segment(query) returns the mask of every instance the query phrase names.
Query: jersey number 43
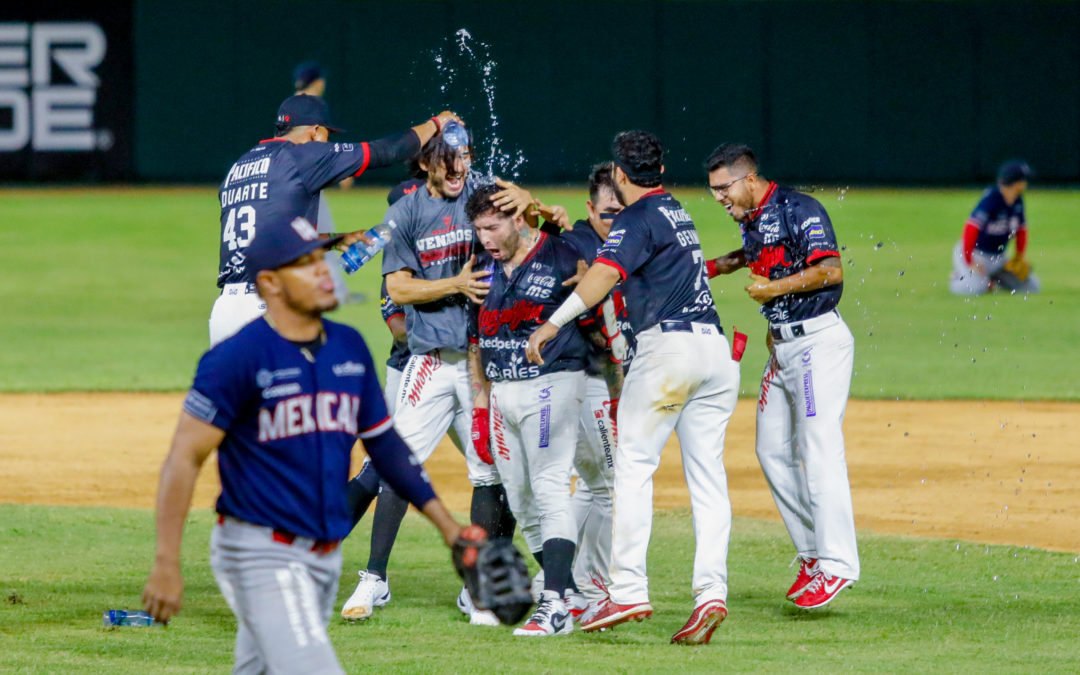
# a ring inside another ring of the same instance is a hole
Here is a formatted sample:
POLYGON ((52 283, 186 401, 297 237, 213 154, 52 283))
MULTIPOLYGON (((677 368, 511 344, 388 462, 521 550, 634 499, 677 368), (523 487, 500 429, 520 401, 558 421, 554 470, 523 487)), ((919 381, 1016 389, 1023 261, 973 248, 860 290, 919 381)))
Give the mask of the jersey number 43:
POLYGON ((238 208, 233 208, 229 211, 223 232, 223 242, 228 245, 230 252, 238 249, 247 247, 252 241, 256 233, 255 222, 256 211, 252 206, 246 205, 238 208), (239 237, 236 229, 239 228, 239 237))

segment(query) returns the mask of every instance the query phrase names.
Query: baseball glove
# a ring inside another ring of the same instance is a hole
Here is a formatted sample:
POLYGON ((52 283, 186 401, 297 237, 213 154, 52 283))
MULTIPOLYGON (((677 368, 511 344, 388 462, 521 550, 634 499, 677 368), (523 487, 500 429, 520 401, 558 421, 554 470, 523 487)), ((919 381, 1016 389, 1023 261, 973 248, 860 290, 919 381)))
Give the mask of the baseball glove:
POLYGON ((533 603, 530 591, 531 580, 523 557, 510 540, 489 541, 485 531, 480 526, 471 525, 462 531, 452 548, 452 557, 455 568, 463 580, 476 608, 491 610, 502 624, 513 624, 518 622, 527 614, 533 603))
POLYGON ((1031 271, 1031 265, 1025 260, 1018 257, 1013 257, 1005 264, 1004 269, 1012 274, 1021 282, 1026 281, 1031 271))

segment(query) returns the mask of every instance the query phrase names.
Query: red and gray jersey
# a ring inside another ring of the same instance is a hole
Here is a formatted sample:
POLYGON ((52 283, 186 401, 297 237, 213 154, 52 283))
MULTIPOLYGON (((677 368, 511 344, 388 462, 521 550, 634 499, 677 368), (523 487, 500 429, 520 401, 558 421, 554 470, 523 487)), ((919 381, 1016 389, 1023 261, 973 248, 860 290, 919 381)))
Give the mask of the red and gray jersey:
POLYGON ((419 140, 411 130, 404 135, 363 143, 326 143, 315 141, 299 144, 280 138, 266 139, 240 157, 232 166, 219 188, 221 238, 220 242, 218 287, 229 283, 254 282, 254 277, 246 268, 245 252, 260 228, 272 223, 286 225, 301 215, 317 226, 320 190, 351 176, 359 176, 369 168, 386 166, 406 159, 419 151, 419 140))
MULTIPOLYGON (((740 225, 748 265, 753 273, 774 280, 797 274, 826 257, 839 257, 838 245, 830 218, 821 204, 811 196, 772 183, 753 217, 740 225)), ((841 283, 809 292, 782 295, 762 305, 760 312, 772 323, 784 323, 812 318, 836 309, 844 289, 841 283)))
MULTIPOLYGON (((584 370, 590 349, 575 322, 568 323, 545 346, 541 353, 545 365, 530 364, 525 356, 528 339, 535 328, 547 321, 574 289, 561 284, 576 274, 579 256, 573 247, 557 238, 540 232, 540 238, 524 261, 507 277, 500 264, 495 264, 489 292, 479 310, 473 314, 470 339, 478 343, 485 375, 491 381, 532 379, 553 372, 584 370)), ((493 263, 486 253, 480 259, 481 264, 493 263)))
MULTIPOLYGON (((466 217, 465 205, 476 186, 469 180, 457 199, 450 200, 432 196, 427 187, 421 187, 397 200, 386 212, 384 223, 395 222, 392 238, 384 250, 382 272, 384 276, 400 270, 411 270, 416 279, 437 280, 456 276, 477 250, 473 226, 466 217)), ((408 347, 412 354, 423 354, 438 348, 448 348, 463 351, 467 350, 468 300, 462 295, 458 294, 430 303, 405 306, 408 347)))
POLYGON ((630 324, 636 335, 664 321, 698 322, 719 325, 697 232, 690 216, 672 195, 659 188, 649 192, 615 216, 608 237, 595 262, 615 267, 623 280, 630 324))

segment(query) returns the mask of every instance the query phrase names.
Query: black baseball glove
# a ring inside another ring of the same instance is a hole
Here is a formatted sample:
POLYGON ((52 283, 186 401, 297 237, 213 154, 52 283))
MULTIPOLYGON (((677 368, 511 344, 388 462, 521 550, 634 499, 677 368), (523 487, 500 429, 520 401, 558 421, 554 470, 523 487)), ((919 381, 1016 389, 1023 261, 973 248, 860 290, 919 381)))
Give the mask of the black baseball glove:
POLYGON ((462 531, 452 548, 452 557, 455 568, 463 580, 475 606, 492 611, 502 624, 516 624, 527 614, 533 603, 530 591, 531 580, 523 557, 510 540, 489 541, 483 527, 472 525, 462 531))

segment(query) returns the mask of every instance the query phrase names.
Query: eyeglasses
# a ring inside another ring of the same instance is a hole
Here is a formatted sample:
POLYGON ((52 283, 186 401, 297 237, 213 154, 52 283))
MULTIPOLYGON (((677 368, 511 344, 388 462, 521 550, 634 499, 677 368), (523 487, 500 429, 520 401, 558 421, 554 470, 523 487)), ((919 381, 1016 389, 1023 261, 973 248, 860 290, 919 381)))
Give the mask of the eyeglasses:
POLYGON ((711 193, 716 196, 725 195, 732 186, 741 181, 756 175, 756 172, 752 172, 741 177, 724 184, 718 185, 710 185, 708 186, 711 193))

